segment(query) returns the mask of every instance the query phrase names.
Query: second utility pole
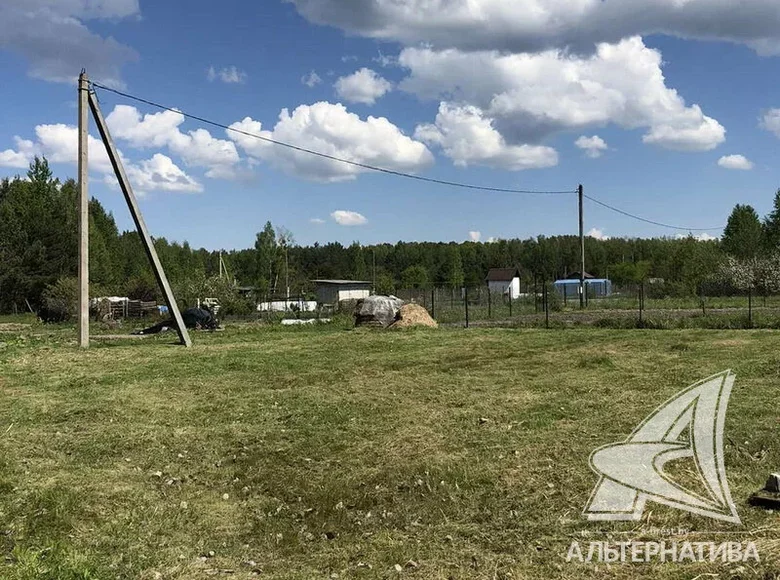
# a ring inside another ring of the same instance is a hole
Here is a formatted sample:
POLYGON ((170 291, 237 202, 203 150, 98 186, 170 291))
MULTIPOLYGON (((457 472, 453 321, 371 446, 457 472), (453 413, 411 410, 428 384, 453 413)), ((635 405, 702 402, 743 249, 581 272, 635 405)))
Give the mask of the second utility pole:
POLYGON ((580 183, 578 187, 579 211, 579 224, 580 246, 581 253, 580 276, 579 286, 580 308, 583 309, 585 304, 584 286, 585 274, 585 247, 584 226, 583 203, 583 187, 580 183))

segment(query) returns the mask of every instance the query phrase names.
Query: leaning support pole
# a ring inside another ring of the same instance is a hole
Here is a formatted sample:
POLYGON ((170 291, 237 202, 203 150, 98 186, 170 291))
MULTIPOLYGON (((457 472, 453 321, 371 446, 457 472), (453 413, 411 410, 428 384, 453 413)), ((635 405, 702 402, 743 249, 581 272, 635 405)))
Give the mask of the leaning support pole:
POLYGON ((147 229, 131 187, 101 111, 94 91, 89 93, 89 105, 108 154, 116 176, 129 208, 142 242, 143 246, 151 265, 158 283, 163 292, 169 311, 173 316, 181 343, 187 347, 191 347, 192 343, 173 294, 147 229))
POLYGON ((79 308, 78 343, 81 348, 89 348, 89 231, 88 160, 88 135, 89 113, 88 102, 89 84, 86 72, 82 71, 79 77, 78 96, 78 166, 79 204, 78 219, 79 241, 78 282, 79 290, 79 308))

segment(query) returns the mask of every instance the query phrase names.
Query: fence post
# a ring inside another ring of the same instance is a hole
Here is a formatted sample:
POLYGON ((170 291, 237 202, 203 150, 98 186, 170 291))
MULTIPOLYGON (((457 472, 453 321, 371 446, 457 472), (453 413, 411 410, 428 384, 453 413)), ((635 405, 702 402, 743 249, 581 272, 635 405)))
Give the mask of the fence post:
POLYGON ((549 330, 549 312, 548 291, 546 281, 543 281, 543 298, 545 313, 545 327, 549 330))
POLYGON ((535 313, 538 313, 538 294, 537 279, 535 275, 534 280, 534 303, 535 313))
POLYGON ((431 317, 435 319, 435 293, 436 291, 435 286, 431 291, 431 317))
POLYGON ((748 327, 752 329, 752 288, 751 286, 748 290, 748 327))
POLYGON ((492 297, 492 291, 491 293, 488 289, 488 318, 492 320, 492 300, 491 295, 492 297))
POLYGON ((513 300, 511 292, 510 291, 509 298, 509 313, 510 319, 512 316, 513 300))
POLYGON ((640 328, 644 327, 643 326, 643 320, 644 298, 644 283, 642 282, 639 287, 639 320, 640 328))
POLYGON ((469 329, 469 314, 468 293, 468 289, 467 285, 464 289, 465 314, 465 327, 469 329))

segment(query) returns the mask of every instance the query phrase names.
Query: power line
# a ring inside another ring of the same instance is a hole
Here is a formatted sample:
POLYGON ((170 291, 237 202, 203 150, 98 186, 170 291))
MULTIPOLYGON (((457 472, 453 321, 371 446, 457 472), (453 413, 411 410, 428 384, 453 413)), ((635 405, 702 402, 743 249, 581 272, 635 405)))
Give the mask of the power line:
POLYGON ((260 140, 271 144, 364 169, 428 183, 473 190, 503 193, 551 195, 558 195, 575 194, 575 190, 558 191, 528 190, 482 186, 421 176, 359 162, 312 150, 239 129, 189 113, 97 83, 92 81, 92 86, 147 105, 163 110, 177 113, 187 118, 231 132, 260 140))
POLYGON ((677 226, 663 223, 638 216, 617 208, 592 197, 584 193, 583 196, 593 202, 610 210, 636 220, 662 227, 672 229, 686 231, 711 231, 723 229, 723 226, 711 228, 694 228, 677 226))
MULTIPOLYGON (((115 94, 125 98, 163 110, 173 112, 198 122, 289 149, 367 170, 428 183, 465 189, 501 193, 552 195, 561 195, 576 194, 577 190, 549 191, 491 187, 426 177, 346 159, 284 142, 243 130, 171 107, 94 82, 92 86, 115 94)), ((685 231, 711 231, 723 229, 723 226, 711 228, 693 228, 672 225, 642 217, 625 211, 597 199, 587 194, 582 194, 585 198, 605 208, 622 215, 642 222, 670 229, 685 231)))

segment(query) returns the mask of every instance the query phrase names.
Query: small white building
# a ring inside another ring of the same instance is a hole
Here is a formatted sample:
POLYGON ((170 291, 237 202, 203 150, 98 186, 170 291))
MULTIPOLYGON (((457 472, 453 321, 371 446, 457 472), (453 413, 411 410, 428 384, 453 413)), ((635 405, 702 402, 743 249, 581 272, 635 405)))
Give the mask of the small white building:
POLYGON ((489 292, 493 294, 498 294, 505 295, 514 300, 520 298, 520 271, 516 268, 494 268, 489 270, 485 280, 487 284, 489 292))
POLYGON ((348 300, 357 300, 370 297, 372 283, 367 281, 341 280, 312 280, 316 286, 317 303, 322 304, 335 305, 340 302, 348 300))

